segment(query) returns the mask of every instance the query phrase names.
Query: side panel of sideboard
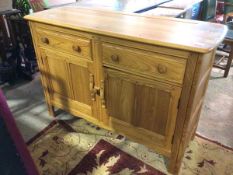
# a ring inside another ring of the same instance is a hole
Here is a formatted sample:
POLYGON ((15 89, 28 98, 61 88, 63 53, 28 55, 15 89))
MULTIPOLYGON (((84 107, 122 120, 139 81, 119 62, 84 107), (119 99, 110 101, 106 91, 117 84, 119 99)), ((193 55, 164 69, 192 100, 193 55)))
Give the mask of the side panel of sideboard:
POLYGON ((47 70, 45 66, 43 66, 43 63, 41 59, 38 58, 41 58, 41 53, 40 53, 38 44, 36 42, 36 36, 35 32, 34 23, 32 22, 28 22, 29 24, 32 37, 34 47, 36 55, 36 57, 37 61, 41 76, 40 77, 44 93, 45 97, 45 101, 47 105, 48 109, 50 115, 55 117, 54 108, 52 105, 51 99, 49 94, 48 85, 48 81, 46 77, 47 73, 47 70))
POLYGON ((181 165, 182 160, 185 150, 188 145, 189 141, 194 138, 199 119, 202 106, 209 79, 209 75, 210 75, 215 55, 215 49, 209 53, 205 54, 193 54, 188 61, 188 63, 184 81, 184 85, 183 90, 181 95, 180 108, 178 114, 173 146, 172 151, 171 159, 169 163, 169 171, 177 174, 181 165))

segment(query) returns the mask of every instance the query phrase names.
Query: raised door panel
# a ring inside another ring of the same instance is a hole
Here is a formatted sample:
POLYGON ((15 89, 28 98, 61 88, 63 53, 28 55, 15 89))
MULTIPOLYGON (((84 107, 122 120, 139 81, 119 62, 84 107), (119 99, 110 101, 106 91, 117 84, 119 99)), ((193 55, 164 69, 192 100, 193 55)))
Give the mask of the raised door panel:
POLYGON ((135 108, 135 112, 133 120, 133 124, 136 126, 144 128, 148 130, 160 134, 158 135, 166 136, 166 128, 168 121, 169 117, 168 112, 169 112, 171 96, 170 92, 166 92, 163 90, 156 87, 151 87, 147 85, 143 84, 137 84, 135 88, 136 88, 135 103, 136 101, 135 108))
POLYGON ((44 64, 46 61, 47 67, 46 76, 49 81, 50 84, 49 85, 50 93, 59 95, 65 98, 72 98, 72 94, 69 82, 67 65, 64 57, 61 56, 57 54, 55 54, 55 52, 46 51, 42 51, 42 57, 44 64))
POLYGON ((98 117, 96 113, 97 107, 95 96, 95 93, 91 93, 94 88, 95 83, 94 82, 94 71, 93 62, 89 60, 74 56, 70 55, 66 58, 66 63, 68 68, 70 85, 72 90, 72 100, 75 101, 76 105, 72 109, 78 111, 77 115, 81 117, 86 117, 86 119, 90 119, 93 123, 93 118, 98 119, 98 117))
POLYGON ((74 100, 87 105, 91 105, 92 104, 90 88, 90 81, 93 81, 94 76, 92 76, 93 74, 88 70, 89 64, 88 62, 81 59, 77 60, 77 58, 75 62, 68 61, 68 65, 70 73, 71 86, 72 86, 74 96, 74 100), (92 80, 91 79, 92 77, 92 80))
POLYGON ((87 60, 63 53, 40 49, 43 56, 43 61, 47 68, 46 73, 43 74, 49 82, 48 86, 50 93, 51 98, 53 105, 57 107, 72 113, 77 116, 83 117, 87 119, 92 121, 94 115, 93 110, 96 110, 96 102, 91 100, 90 83, 90 75, 94 75, 89 71, 89 65, 91 65, 91 61, 87 60), (92 107, 95 106, 95 109, 92 107))
POLYGON ((105 72, 105 96, 106 110, 110 118, 112 127, 116 130, 122 130, 125 126, 125 134, 131 137, 140 137, 140 134, 146 142, 154 141, 154 144, 162 145, 168 150, 170 149, 176 120, 177 108, 181 90, 181 88, 176 86, 154 81, 129 74, 124 73, 106 68, 104 72, 105 72))

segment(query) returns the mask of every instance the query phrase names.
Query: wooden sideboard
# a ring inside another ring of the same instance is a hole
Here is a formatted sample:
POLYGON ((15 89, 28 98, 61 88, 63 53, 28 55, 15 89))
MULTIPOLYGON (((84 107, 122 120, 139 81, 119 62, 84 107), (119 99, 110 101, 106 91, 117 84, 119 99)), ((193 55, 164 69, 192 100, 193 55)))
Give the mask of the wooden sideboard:
POLYGON ((178 173, 186 146, 195 133, 211 69, 216 47, 223 39, 227 30, 223 25, 194 21, 162 17, 145 17, 141 15, 98 10, 76 7, 62 7, 33 14, 25 17, 29 22, 39 65, 46 100, 50 114, 54 116, 54 107, 65 110, 76 116, 81 117, 104 128, 121 133, 133 140, 148 146, 169 159, 168 170, 174 174, 178 173))

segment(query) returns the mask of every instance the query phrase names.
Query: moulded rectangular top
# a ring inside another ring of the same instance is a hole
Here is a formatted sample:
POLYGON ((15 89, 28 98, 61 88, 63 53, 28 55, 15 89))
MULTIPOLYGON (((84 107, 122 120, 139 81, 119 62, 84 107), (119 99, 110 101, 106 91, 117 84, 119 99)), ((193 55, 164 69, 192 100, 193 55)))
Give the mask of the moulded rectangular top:
POLYGON ((135 41, 178 49, 202 53, 207 53, 216 48, 226 35, 227 29, 225 25, 200 21, 189 20, 155 16, 151 17, 135 14, 96 9, 73 6, 56 8, 39 12, 25 16, 25 19, 42 23, 88 32, 135 41))

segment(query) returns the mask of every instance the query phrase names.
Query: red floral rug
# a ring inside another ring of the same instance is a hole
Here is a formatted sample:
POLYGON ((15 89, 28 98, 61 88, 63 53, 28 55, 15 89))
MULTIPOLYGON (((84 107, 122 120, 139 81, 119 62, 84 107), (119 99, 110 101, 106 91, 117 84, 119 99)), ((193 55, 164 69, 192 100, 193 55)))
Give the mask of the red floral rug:
MULTIPOLYGON (((153 150, 149 149, 143 145, 133 142, 118 134, 100 128, 82 119, 67 123, 61 122, 54 122, 28 142, 28 147, 41 175, 138 175, 160 175, 169 174, 166 168, 165 159, 162 155, 156 154, 153 150)), ((179 175, 233 175, 233 153, 232 149, 227 148, 222 145, 220 145, 198 136, 190 144, 185 153, 179 175)))
POLYGON ((100 140, 88 153, 79 163, 69 174, 70 175, 85 174, 106 174, 104 173, 113 174, 120 174, 125 175, 123 174, 148 175, 163 175, 165 174, 161 172, 150 166, 130 155, 126 153, 109 143, 104 140, 100 140))

